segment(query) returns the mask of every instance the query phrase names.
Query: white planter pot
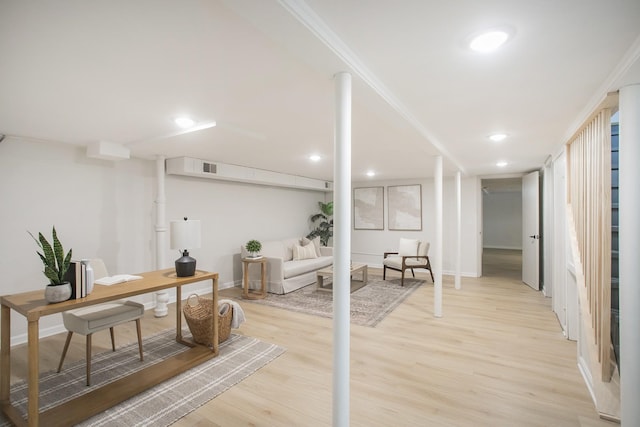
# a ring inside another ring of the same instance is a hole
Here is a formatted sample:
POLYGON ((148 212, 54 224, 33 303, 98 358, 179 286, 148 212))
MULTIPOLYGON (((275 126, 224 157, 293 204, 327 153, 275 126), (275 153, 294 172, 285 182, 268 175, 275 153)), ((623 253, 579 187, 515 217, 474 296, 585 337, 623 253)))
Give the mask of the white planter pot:
POLYGON ((54 303, 61 302, 68 300, 71 296, 72 292, 71 284, 69 282, 65 282, 60 285, 47 285, 45 289, 45 300, 50 303, 54 303))

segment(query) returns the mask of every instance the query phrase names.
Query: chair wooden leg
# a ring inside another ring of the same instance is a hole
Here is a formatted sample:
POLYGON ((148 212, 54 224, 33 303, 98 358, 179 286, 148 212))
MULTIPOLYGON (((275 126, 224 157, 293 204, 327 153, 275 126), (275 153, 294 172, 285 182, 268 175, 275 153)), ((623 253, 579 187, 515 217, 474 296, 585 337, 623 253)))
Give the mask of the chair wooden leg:
POLYGON ((114 329, 112 326, 110 329, 110 334, 112 346, 112 351, 116 352, 115 344, 115 340, 114 329))
POLYGON ((412 267, 411 270, 413 278, 415 278, 415 275, 414 270, 412 267))
POLYGON ((385 266, 383 266, 383 280, 386 280, 386 271, 387 267, 385 266))
POLYGON ((91 362, 91 350, 92 334, 88 334, 86 337, 86 385, 90 387, 90 382, 91 362))
POLYGON ((401 272, 401 286, 404 286, 404 280, 405 272, 404 268, 401 272))
POLYGON ((138 339, 139 351, 140 357, 140 361, 143 361, 143 356, 142 341, 141 328, 141 324, 140 319, 136 319, 135 322, 136 322, 136 326, 138 339))
POLYGON ((73 332, 69 331, 67 335, 66 341, 63 350, 59 364, 57 371, 58 373, 61 372, 61 371, 66 354, 73 334, 73 332))

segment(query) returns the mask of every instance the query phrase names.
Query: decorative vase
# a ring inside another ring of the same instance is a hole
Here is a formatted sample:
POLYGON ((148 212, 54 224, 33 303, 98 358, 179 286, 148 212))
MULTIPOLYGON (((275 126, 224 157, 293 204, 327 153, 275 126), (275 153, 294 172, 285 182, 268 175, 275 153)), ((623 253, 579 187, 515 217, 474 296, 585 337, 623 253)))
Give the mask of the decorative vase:
POLYGON ((90 264, 90 260, 86 259, 81 259, 81 263, 85 265, 86 273, 86 295, 88 295, 92 292, 94 285, 94 272, 90 264))
POLYGON ((64 282, 59 285, 54 285, 50 284, 46 286, 45 291, 45 300, 50 303, 54 303, 61 302, 68 300, 71 296, 72 290, 70 282, 64 282))

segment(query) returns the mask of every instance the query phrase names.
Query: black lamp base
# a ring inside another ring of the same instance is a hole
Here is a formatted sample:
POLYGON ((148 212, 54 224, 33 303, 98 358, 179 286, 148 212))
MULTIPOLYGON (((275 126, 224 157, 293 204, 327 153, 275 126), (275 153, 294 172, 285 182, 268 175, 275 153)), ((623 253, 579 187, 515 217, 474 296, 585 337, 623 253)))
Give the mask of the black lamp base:
POLYGON ((196 265, 196 261, 194 258, 190 257, 188 251, 184 249, 183 256, 175 261, 175 265, 176 273, 177 277, 189 277, 195 275, 196 265))

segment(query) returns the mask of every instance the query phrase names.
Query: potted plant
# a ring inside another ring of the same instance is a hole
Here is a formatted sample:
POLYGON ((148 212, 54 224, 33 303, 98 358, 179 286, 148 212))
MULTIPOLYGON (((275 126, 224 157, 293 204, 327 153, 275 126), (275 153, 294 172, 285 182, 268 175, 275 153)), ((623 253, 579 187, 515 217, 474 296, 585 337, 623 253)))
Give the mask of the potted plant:
POLYGON ((333 213, 333 202, 324 203, 322 202, 318 202, 319 207, 321 212, 312 215, 310 219, 312 223, 318 223, 315 229, 305 237, 312 239, 319 235, 320 241, 323 246, 328 246, 329 240, 333 235, 333 221, 332 217, 333 213))
POLYGON ((257 253, 261 250, 262 246, 260 242, 252 239, 253 240, 248 241, 245 246, 246 250, 250 253, 252 258, 256 258, 258 256, 257 253))
POLYGON ((70 282, 65 280, 65 276, 70 265, 72 253, 71 248, 65 256, 64 250, 62 245, 57 236, 55 225, 52 230, 52 239, 53 245, 49 243, 42 233, 38 233, 37 240, 34 235, 29 232, 32 238, 36 241, 42 252, 38 251, 37 252, 44 266, 43 274, 50 281, 45 290, 45 298, 49 303, 65 301, 70 298, 72 291, 70 282))

